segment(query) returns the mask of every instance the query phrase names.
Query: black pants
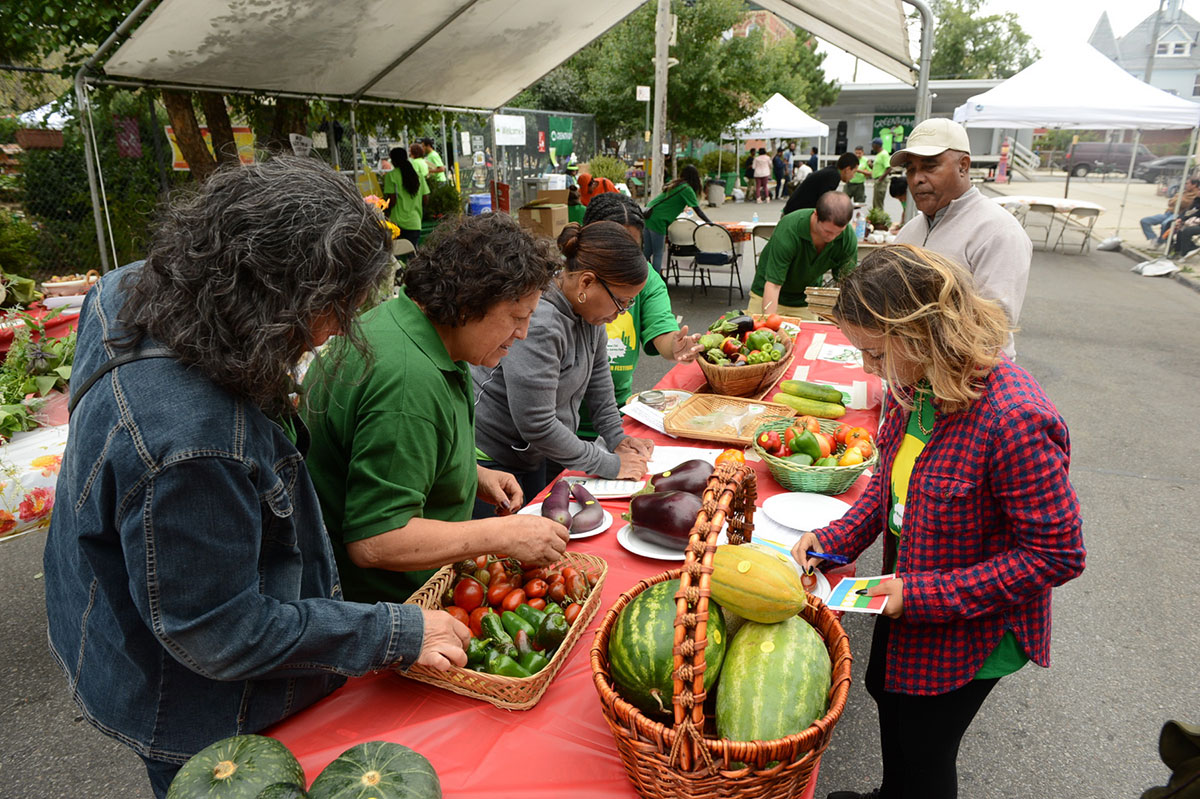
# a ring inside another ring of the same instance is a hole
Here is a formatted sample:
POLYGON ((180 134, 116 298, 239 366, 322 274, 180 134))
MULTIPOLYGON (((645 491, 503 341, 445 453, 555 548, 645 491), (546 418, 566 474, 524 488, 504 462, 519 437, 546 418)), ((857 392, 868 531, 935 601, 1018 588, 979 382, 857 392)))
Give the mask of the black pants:
POLYGON ((1191 225, 1181 228, 1176 235, 1176 239, 1175 248, 1179 256, 1185 256, 1198 246, 1193 239, 1200 233, 1200 225, 1191 225))
MULTIPOLYGON (((521 488, 526 504, 530 503, 539 492, 546 487, 550 479, 556 478, 563 468, 560 464, 552 461, 545 461, 537 468, 527 471, 522 471, 502 465, 494 461, 480 461, 478 465, 484 468, 502 471, 513 474, 521 488)), ((471 519, 484 519, 496 516, 496 507, 476 498, 471 519)), ((518 509, 513 508, 513 513, 518 509)))
POLYGON ((886 649, 891 623, 885 616, 876 621, 865 684, 878 707, 883 769, 881 799, 957 799, 957 755, 962 737, 998 679, 974 680, 959 689, 938 696, 919 696, 888 692, 883 689, 886 673, 886 649))

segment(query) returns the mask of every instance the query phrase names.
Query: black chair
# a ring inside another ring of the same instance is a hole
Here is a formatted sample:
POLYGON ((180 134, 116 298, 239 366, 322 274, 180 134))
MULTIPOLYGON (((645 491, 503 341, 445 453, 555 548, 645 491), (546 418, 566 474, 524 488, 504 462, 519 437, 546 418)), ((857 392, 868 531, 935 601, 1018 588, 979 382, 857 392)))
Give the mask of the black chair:
POLYGON ((667 264, 664 270, 664 280, 669 278, 673 272, 675 278, 675 282, 678 287, 680 280, 679 259, 693 259, 698 252, 694 242, 694 236, 698 223, 686 218, 679 218, 670 223, 667 230, 667 264))

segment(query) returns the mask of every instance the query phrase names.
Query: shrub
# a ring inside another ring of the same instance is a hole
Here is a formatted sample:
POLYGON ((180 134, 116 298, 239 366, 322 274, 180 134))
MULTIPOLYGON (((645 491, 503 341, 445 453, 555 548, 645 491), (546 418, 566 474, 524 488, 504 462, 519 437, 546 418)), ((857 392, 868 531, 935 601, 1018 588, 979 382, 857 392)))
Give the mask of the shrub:
POLYGON ((881 208, 873 208, 867 213, 867 220, 875 230, 887 230, 891 224, 891 217, 881 208))
POLYGON ((626 181, 627 166, 623 160, 609 156, 597 155, 590 160, 586 168, 581 168, 580 172, 586 172, 597 178, 603 177, 610 179, 614 184, 626 181))
POLYGON ((677 164, 677 169, 680 173, 686 166, 691 165, 696 166, 703 176, 704 171, 700 160, 692 157, 683 157, 678 159, 677 164))
POLYGON ((701 171, 713 178, 718 178, 721 172, 737 172, 734 154, 719 148, 704 155, 701 160, 701 171))
POLYGON ((11 275, 27 276, 37 263, 36 253, 37 249, 38 232, 28 221, 15 213, 0 208, 0 270, 11 275))
POLYGON ((464 202, 462 197, 453 184, 448 181, 443 183, 435 182, 430 182, 430 191, 428 203, 425 210, 427 215, 430 219, 456 216, 462 214, 464 202))

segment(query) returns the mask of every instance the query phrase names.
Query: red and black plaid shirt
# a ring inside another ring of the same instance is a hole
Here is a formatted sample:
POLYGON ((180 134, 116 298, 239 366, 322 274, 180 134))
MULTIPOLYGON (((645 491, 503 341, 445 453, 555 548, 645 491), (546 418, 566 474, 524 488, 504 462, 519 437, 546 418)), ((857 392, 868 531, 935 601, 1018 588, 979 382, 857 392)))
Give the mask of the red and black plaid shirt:
MULTIPOLYGON (((982 396, 963 412, 939 416, 931 439, 916 461, 909 484, 896 572, 903 577, 903 614, 893 622, 887 653, 886 691, 933 696, 958 688, 971 680, 1007 630, 1011 630, 1032 661, 1049 667, 1050 589, 1081 574, 1085 558, 1078 501, 1069 480, 1069 434, 1063 419, 1032 377, 1005 357, 985 380, 982 396)), ((879 434, 880 463, 862 497, 842 519, 816 532, 825 550, 857 558, 886 528, 892 464, 904 434, 908 413, 892 402, 879 434)))

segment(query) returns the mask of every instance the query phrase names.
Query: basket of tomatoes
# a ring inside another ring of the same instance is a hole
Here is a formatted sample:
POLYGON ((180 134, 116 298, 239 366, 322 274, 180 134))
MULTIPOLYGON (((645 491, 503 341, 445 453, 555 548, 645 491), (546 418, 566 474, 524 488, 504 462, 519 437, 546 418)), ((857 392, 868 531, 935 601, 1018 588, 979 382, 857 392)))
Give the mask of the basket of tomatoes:
POLYGON ((766 423, 756 430, 753 444, 756 452, 767 464, 772 475, 781 486, 790 491, 836 495, 846 492, 864 471, 874 465, 879 460, 870 432, 864 428, 810 416, 766 423))
POLYGON ((705 349, 697 361, 714 393, 728 396, 761 398, 783 376, 793 359, 794 340, 783 325, 785 319, 777 315, 751 317, 738 311, 731 311, 714 322, 698 342, 705 349))
POLYGON ((467 647, 468 667, 442 671, 414 664, 402 675, 511 710, 524 710, 535 706, 598 610, 607 565, 601 557, 568 551, 559 562, 547 567, 527 568, 513 558, 485 555, 441 568, 407 601, 425 608, 445 610, 471 628, 471 639, 467 647))

